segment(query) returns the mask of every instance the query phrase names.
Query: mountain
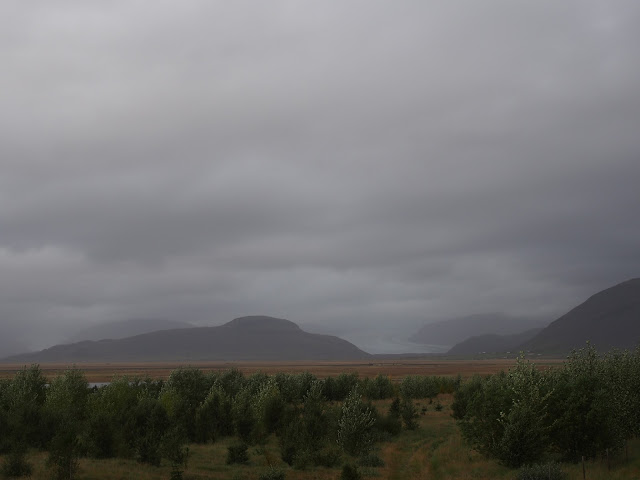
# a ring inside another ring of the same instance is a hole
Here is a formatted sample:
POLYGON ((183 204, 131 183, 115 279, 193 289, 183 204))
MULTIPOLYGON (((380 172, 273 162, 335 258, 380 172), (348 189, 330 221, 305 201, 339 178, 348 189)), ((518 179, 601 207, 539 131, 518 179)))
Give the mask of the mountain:
POLYGON ((633 348, 637 346, 640 340, 640 278, 636 278, 624 282, 595 294, 587 300, 553 322, 536 336, 522 345, 520 349, 543 353, 567 353, 573 348, 583 347, 588 340, 599 350, 608 350, 614 347, 619 348, 633 348))
POLYGON ((509 335, 505 335, 489 334, 471 337, 453 346, 447 353, 447 355, 473 355, 481 353, 492 353, 517 352, 520 345, 531 339, 543 330, 542 328, 535 328, 517 334, 509 335))
POLYGON ((165 319, 130 319, 126 320, 103 323, 83 329, 70 337, 67 343, 75 343, 88 340, 119 339, 160 330, 187 328, 195 327, 193 325, 185 322, 165 319))
POLYGON ((453 346, 471 337, 490 334, 501 335, 513 335, 529 329, 545 327, 547 322, 538 319, 513 317, 497 313, 491 314, 479 314, 435 322, 424 325, 421 329, 408 339, 414 343, 453 346))
POLYGON ((242 360, 247 361, 310 360, 351 360, 367 358, 371 356, 347 341, 334 336, 313 334, 301 330, 298 325, 288 320, 262 316, 241 317, 218 327, 201 327, 156 331, 122 339, 93 341, 84 341, 67 345, 59 345, 31 354, 25 354, 8 357, 3 361, 16 363, 39 362, 89 362, 174 361, 242 360))

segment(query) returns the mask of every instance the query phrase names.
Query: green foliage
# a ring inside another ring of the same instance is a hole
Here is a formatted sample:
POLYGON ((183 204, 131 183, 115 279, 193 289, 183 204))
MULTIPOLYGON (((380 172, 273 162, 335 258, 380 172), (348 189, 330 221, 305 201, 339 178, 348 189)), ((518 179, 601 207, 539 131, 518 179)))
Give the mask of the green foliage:
POLYGON ((87 413, 88 398, 89 394, 88 384, 83 373, 74 367, 66 370, 63 374, 52 381, 48 390, 44 407, 51 430, 52 438, 49 445, 49 455, 47 464, 51 471, 54 478, 60 480, 74 478, 78 464, 77 460, 80 455, 81 446, 78 438, 82 431, 87 413))
POLYGON ((200 405, 196 411, 195 427, 196 429, 196 441, 200 443, 214 442, 217 437, 221 437, 233 434, 232 407, 232 401, 217 382, 211 389, 204 402, 200 405))
POLYGON ((461 384, 461 377, 416 376, 406 376, 400 385, 400 392, 403 397, 413 399, 434 398, 441 393, 453 393, 457 391, 461 384))
POLYGON ((262 385, 253 397, 252 409, 255 420, 254 431, 253 433, 254 439, 260 442, 264 441, 269 434, 274 432, 279 428, 285 405, 285 403, 275 380, 271 379, 262 384, 262 385))
POLYGON ((88 399, 88 415, 82 439, 83 444, 88 454, 96 458, 128 457, 133 455, 136 440, 135 435, 136 431, 135 426, 136 422, 135 413, 140 399, 146 396, 146 388, 138 381, 122 377, 115 379, 108 385, 91 394, 88 399))
POLYGON ((363 403, 357 387, 355 387, 345 400, 342 407, 342 414, 338 423, 337 442, 346 453, 350 455, 357 456, 365 454, 371 449, 373 442, 373 427, 375 422, 374 415, 370 408, 363 403))
POLYGON ((323 395, 323 384, 316 379, 311 385, 303 399, 302 407, 290 407, 283 416, 282 427, 279 433, 279 439, 281 456, 284 461, 295 468, 301 469, 305 468, 311 464, 329 466, 334 465, 339 462, 340 452, 328 444, 329 431, 332 422, 328 413, 323 395))
POLYGON ((181 367, 173 371, 163 388, 160 396, 160 400, 170 417, 173 424, 174 424, 184 431, 190 441, 196 441, 196 412, 206 397, 212 385, 213 381, 213 377, 207 377, 201 370, 189 367, 185 368, 181 367))
POLYGON ((68 430, 61 428, 55 435, 52 440, 49 447, 49 455, 47 461, 47 465, 50 470, 54 480, 70 480, 74 478, 78 468, 79 446, 76 432, 72 429, 68 430))
POLYGON ((259 480, 283 480, 287 477, 285 471, 279 468, 273 466, 269 466, 268 470, 264 472, 259 476, 259 480))
POLYGON ((44 447, 48 440, 43 434, 42 428, 43 414, 43 407, 46 397, 46 380, 38 365, 33 364, 29 367, 24 367, 18 371, 12 380, 6 384, 3 395, 3 401, 6 413, 0 422, 5 424, 7 439, 10 444, 23 444, 38 447, 44 447))
POLYGON ((161 449, 163 457, 169 460, 171 464, 171 480, 182 480, 183 468, 186 468, 189 454, 189 448, 185 444, 186 439, 183 432, 175 428, 170 430, 163 436, 161 449))
POLYGON ((395 392, 394 387, 389 377, 381 374, 372 379, 370 378, 364 378, 360 383, 360 387, 362 392, 365 397, 371 400, 376 400, 389 398, 393 396, 395 392))
POLYGON ((0 469, 0 473, 6 478, 26 477, 30 477, 32 472, 32 466, 26 459, 26 449, 24 445, 19 444, 15 444, 5 459, 0 469))
POLYGON ((253 396, 248 388, 242 388, 238 393, 233 400, 232 409, 232 415, 235 432, 243 443, 254 444, 253 430, 256 425, 256 420, 253 405, 253 396))
POLYGON ((573 351, 561 368, 542 372, 521 357, 516 367, 507 374, 503 373, 484 379, 476 376, 457 390, 452 407, 453 417, 457 420, 464 437, 479 451, 498 460, 505 465, 514 467, 539 461, 551 452, 569 460, 576 461, 583 457, 592 458, 621 449, 625 442, 640 430, 640 348, 633 352, 613 352, 601 357, 589 343, 585 348, 573 351))
POLYGON ((247 464, 249 459, 248 454, 248 448, 247 444, 243 443, 238 443, 240 444, 229 445, 226 460, 226 465, 237 464, 247 464))
POLYGON ((414 430, 418 428, 418 424, 416 420, 418 418, 418 414, 414 404, 410 398, 402 398, 400 405, 400 415, 405 426, 406 430, 414 430))
POLYGON ((554 416, 557 420, 552 426, 551 436, 554 444, 566 459, 576 461, 583 457, 594 458, 607 449, 613 451, 619 449, 623 444, 628 430, 619 427, 633 418, 617 418, 615 413, 619 411, 619 398, 614 397, 608 390, 610 386, 605 376, 605 362, 591 345, 571 353, 563 369, 555 376, 555 387, 558 393, 558 397, 552 406, 554 416))
POLYGON ((220 387, 230 398, 234 398, 245 386, 246 380, 241 372, 237 368, 233 368, 223 373, 224 374, 217 379, 215 383, 220 386, 220 387))
POLYGON ((362 476, 359 471, 357 466, 350 464, 345 464, 342 469, 340 477, 340 480, 361 480, 362 476))
POLYGON ((563 472, 559 464, 551 462, 552 463, 525 465, 517 472, 516 480, 564 480, 567 478, 567 474, 563 472))
POLYGON ((321 449, 317 450, 313 452, 313 463, 318 466, 321 466, 329 468, 333 468, 340 464, 342 459, 342 454, 340 449, 333 445, 326 445, 321 449))
POLYGON ((336 377, 329 377, 324 380, 323 385, 323 396, 331 401, 343 401, 358 384, 358 376, 355 372, 350 374, 342 373, 336 377))
POLYGON ((134 444, 134 448, 138 461, 156 466, 160 465, 162 454, 162 444, 163 438, 170 427, 170 420, 166 411, 162 405, 158 400, 153 398, 143 397, 135 408, 133 418, 134 444))
POLYGON ((385 464, 383 460, 376 454, 371 452, 361 457, 358 461, 358 465, 365 467, 383 467, 385 464))

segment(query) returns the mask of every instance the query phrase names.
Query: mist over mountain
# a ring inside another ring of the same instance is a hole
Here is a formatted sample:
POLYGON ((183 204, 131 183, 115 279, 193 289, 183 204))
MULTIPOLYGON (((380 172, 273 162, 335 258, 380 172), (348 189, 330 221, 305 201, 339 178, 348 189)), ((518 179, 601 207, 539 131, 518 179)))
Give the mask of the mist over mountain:
POLYGON ((185 328, 191 328, 195 326, 186 322, 164 319, 141 318, 139 319, 130 319, 118 321, 102 323, 83 329, 70 337, 68 343, 75 343, 88 340, 119 339, 155 331, 185 328))
POLYGON ((303 331, 299 326, 288 320, 264 316, 240 317, 218 327, 197 327, 157 331, 120 339, 93 341, 84 341, 68 345, 59 345, 34 353, 5 357, 4 362, 84 362, 169 361, 244 360, 248 361, 277 360, 351 360, 367 358, 371 356, 347 341, 334 336, 314 334, 303 331))
POLYGON ((543 353, 565 353, 574 348, 581 348, 588 341, 601 350, 608 350, 612 348, 633 349, 638 345, 640 340, 640 278, 634 278, 599 292, 590 297, 584 302, 556 320, 530 340, 521 344, 520 349, 543 353))
POLYGON ((447 351, 447 355, 468 355, 501 353, 517 351, 518 347, 535 336, 543 330, 542 328, 537 328, 511 335, 504 335, 490 334, 475 336, 469 338, 455 345, 447 351))
POLYGON ((499 313, 491 313, 489 314, 478 314, 426 324, 418 331, 409 338, 410 341, 418 343, 448 346, 453 346, 471 337, 483 335, 514 335, 530 329, 544 327, 548 322, 538 318, 532 318, 514 317, 499 313))

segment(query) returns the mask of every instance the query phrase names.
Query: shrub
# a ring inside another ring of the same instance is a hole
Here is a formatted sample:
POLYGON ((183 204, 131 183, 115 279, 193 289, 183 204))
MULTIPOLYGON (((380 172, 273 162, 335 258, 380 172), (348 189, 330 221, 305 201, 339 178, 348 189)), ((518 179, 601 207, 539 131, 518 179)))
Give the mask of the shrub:
POLYGON ((52 478, 56 480, 69 480, 74 478, 78 468, 78 442, 74 430, 61 430, 53 439, 49 448, 49 456, 47 460, 47 465, 51 470, 52 478))
POLYGON ((370 453, 358 459, 358 465, 365 467, 383 467, 385 464, 383 460, 375 453, 370 453))
POLYGON ((516 477, 517 480, 563 480, 567 478, 566 473, 562 471, 560 464, 551 462, 544 464, 534 464, 525 466, 520 469, 516 477))
POLYGON ((403 421, 407 430, 414 430, 418 428, 418 423, 417 425, 416 419, 418 416, 416 409, 411 399, 405 397, 402 401, 400 407, 400 413, 403 421))
POLYGON ((230 465, 233 464, 248 464, 248 446, 242 443, 240 444, 232 445, 228 447, 228 451, 226 460, 226 464, 230 465))
POLYGON ((322 449, 318 451, 313 454, 313 458, 315 465, 321 466, 329 468, 333 468, 337 466, 340 462, 342 457, 341 452, 337 447, 333 447, 329 446, 322 449))
POLYGON ((25 455, 25 451, 23 447, 15 447, 5 459, 0 470, 3 476, 7 478, 21 477, 25 476, 30 477, 32 472, 32 466, 26 460, 25 455))
POLYGON ((387 438, 398 435, 402 429, 402 423, 399 417, 394 415, 388 415, 381 418, 377 425, 378 430, 385 435, 381 435, 381 438, 387 438))
POLYGON ((355 386, 342 405, 342 414, 339 421, 339 426, 337 434, 338 438, 338 443, 346 453, 356 456, 367 453, 371 449, 373 442, 373 427, 375 423, 374 415, 371 409, 363 403, 357 388, 355 386))
POLYGON ((345 464, 342 469, 341 473, 340 480, 361 480, 362 477, 357 467, 357 466, 349 464, 345 464))
POLYGON ((259 476, 259 480, 285 480, 285 471, 276 467, 270 466, 268 470, 259 476))

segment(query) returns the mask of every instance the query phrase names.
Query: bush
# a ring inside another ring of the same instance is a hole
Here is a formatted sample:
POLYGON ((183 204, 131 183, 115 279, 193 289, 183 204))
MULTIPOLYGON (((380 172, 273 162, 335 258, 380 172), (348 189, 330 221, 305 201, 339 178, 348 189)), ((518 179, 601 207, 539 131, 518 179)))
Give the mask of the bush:
POLYGON ((381 418, 377 425, 378 430, 387 435, 381 435, 381 438, 387 438, 392 437, 397 435, 401 432, 402 428, 402 423, 399 417, 394 415, 388 415, 381 418))
POLYGON ((375 423, 374 412, 367 406, 363 402, 356 386, 345 400, 342 406, 342 414, 339 421, 337 434, 338 438, 338 443, 347 454, 355 456, 366 454, 371 448, 374 440, 372 432, 375 423))
POLYGON ((566 473, 561 470, 560 464, 551 462, 544 464, 533 464, 522 467, 518 472, 516 479, 519 480, 563 480, 567 478, 566 473))
POLYGON ((341 473, 340 480, 361 480, 362 477, 357 467, 357 466, 349 464, 345 464, 342 469, 341 473))
POLYGON ((268 470, 259 476, 259 480, 285 480, 285 471, 276 467, 270 466, 268 470))
POLYGON ((370 453, 358 459, 358 465, 365 467, 383 467, 385 464, 383 460, 375 453, 370 453))
POLYGON ((248 464, 248 446, 245 444, 236 444, 228 447, 228 451, 226 460, 226 464, 230 465, 233 464, 248 464))
POLYGON ((23 476, 30 477, 32 472, 32 466, 26 461, 24 448, 14 448, 6 458, 0 470, 4 478, 8 478, 23 477, 23 476))
POLYGON ((333 468, 337 466, 340 462, 342 457, 340 449, 336 447, 329 446, 322 449, 314 453, 313 458, 315 465, 329 468, 333 468))
POLYGON ((418 416, 416 409, 411 399, 404 397, 400 405, 400 413, 403 421, 407 430, 414 430, 418 428, 418 424, 416 420, 418 416))

